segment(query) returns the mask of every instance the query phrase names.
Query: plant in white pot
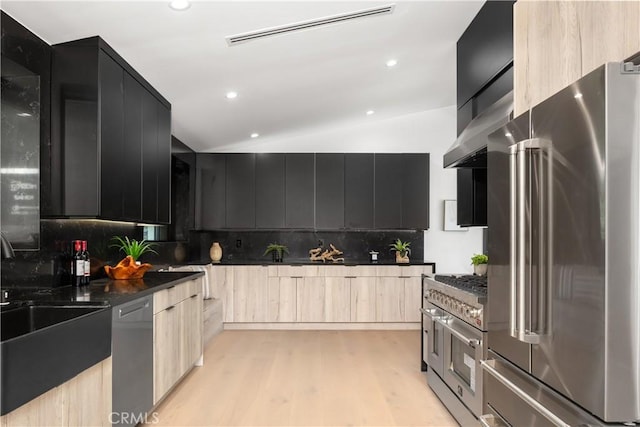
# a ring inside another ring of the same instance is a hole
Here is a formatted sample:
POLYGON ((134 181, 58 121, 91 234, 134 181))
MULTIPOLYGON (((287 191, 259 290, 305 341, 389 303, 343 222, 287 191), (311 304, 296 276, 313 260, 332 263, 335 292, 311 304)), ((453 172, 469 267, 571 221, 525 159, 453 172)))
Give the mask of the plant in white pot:
POLYGON ((471 257, 471 262, 474 267, 474 274, 479 276, 483 276, 487 274, 488 260, 488 256, 484 254, 476 254, 471 257))

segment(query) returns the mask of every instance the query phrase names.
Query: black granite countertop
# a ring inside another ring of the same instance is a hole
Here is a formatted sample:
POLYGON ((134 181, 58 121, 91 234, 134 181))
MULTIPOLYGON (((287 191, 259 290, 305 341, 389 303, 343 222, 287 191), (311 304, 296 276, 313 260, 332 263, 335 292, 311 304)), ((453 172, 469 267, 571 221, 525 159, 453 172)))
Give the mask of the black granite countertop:
POLYGON ((27 301, 65 303, 83 305, 92 304, 110 306, 116 306, 197 277, 204 275, 204 272, 175 272, 147 272, 143 279, 123 280, 100 279, 91 281, 90 286, 78 287, 67 286, 58 288, 38 289, 28 288, 24 289, 12 288, 9 292, 9 302, 23 302, 27 301))
POLYGON ((208 264, 225 266, 226 265, 258 265, 271 266, 294 265, 308 265, 331 266, 353 266, 364 265, 368 266, 372 265, 391 266, 429 265, 434 267, 435 271, 435 262, 413 261, 409 263, 399 264, 394 261, 388 260, 379 261, 376 263, 372 263, 367 260, 347 260, 349 261, 335 263, 331 262, 324 263, 320 262, 313 262, 306 259, 293 259, 291 260, 285 259, 283 263, 275 263, 268 260, 243 260, 227 259, 214 264, 209 260, 204 260, 200 262, 192 262, 185 265, 199 265, 208 264))

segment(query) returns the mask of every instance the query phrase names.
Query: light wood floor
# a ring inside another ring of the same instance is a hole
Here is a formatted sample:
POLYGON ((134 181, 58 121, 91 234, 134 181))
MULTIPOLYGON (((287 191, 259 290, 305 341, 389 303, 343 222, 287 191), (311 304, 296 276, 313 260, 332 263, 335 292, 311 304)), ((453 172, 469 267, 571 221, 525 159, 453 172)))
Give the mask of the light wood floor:
POLYGON ((156 410, 159 422, 152 426, 445 426, 458 426, 426 384, 426 375, 419 371, 420 331, 224 331, 212 340, 205 351, 203 367, 196 367, 156 410))

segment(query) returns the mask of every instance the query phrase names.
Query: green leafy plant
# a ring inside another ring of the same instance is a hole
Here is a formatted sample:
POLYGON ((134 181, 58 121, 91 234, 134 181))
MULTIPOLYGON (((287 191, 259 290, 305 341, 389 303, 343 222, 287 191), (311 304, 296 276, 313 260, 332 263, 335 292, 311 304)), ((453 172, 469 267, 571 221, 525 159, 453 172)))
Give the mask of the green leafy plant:
POLYGON ((289 252, 287 246, 280 244, 276 243, 272 243, 267 246, 267 247, 263 255, 264 256, 268 255, 269 253, 273 253, 274 259, 281 259, 283 258, 283 254, 289 254, 289 252))
POLYGON ((471 261, 472 265, 475 265, 488 264, 488 256, 484 254, 476 254, 471 257, 471 261))
POLYGON ((411 253, 411 249, 409 248, 410 244, 410 242, 405 242, 401 241, 398 237, 395 242, 390 245, 392 251, 394 251, 398 252, 401 257, 405 257, 407 255, 411 253))
POLYGON ((131 256, 136 262, 140 256, 147 252, 158 254, 153 248, 156 244, 148 242, 145 240, 138 241, 134 239, 130 239, 127 237, 114 236, 111 240, 115 242, 109 246, 112 247, 117 247, 120 251, 124 252, 126 256, 131 256))

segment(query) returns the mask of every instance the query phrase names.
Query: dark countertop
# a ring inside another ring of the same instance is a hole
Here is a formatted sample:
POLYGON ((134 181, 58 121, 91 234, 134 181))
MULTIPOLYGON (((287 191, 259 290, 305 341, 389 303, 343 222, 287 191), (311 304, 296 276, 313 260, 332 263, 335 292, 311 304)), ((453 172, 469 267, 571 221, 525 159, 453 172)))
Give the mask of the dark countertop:
POLYGON ((306 259, 295 259, 289 260, 285 259, 283 263, 275 263, 268 260, 230 260, 226 259, 214 264, 210 261, 204 260, 200 263, 196 262, 192 262, 187 265, 199 265, 208 264, 225 266, 226 265, 255 265, 272 266, 295 265, 343 266, 359 266, 357 265, 369 266, 373 265, 380 266, 394 266, 427 265, 433 266, 435 271, 435 262, 413 261, 407 264, 399 264, 391 260, 381 260, 376 263, 372 263, 368 261, 350 260, 336 263, 330 262, 325 263, 321 262, 313 262, 306 259))
POLYGON ((109 306, 113 307, 153 293, 177 284, 202 276, 204 272, 175 272, 147 272, 143 279, 123 280, 100 279, 91 281, 90 285, 78 288, 69 286, 57 288, 41 289, 25 288, 27 289, 13 288, 9 290, 9 301, 63 302, 81 305, 93 304, 109 306))

